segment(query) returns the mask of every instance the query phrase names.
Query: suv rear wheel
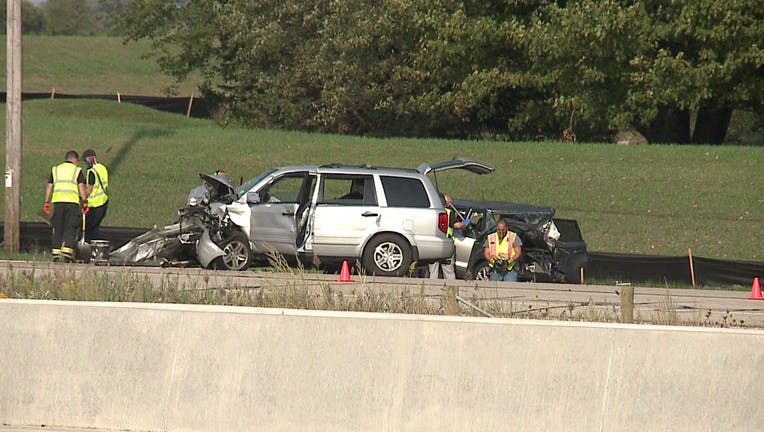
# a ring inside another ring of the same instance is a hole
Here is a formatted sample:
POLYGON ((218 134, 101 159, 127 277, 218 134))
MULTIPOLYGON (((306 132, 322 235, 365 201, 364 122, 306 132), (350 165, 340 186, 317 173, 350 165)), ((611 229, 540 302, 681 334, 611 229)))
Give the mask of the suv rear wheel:
POLYGON ((402 237, 391 234, 382 234, 372 239, 364 250, 363 259, 364 266, 369 274, 380 276, 403 276, 408 270, 412 261, 412 253, 411 248, 407 241, 402 237))
POLYGON ((490 280, 490 276, 493 270, 489 265, 487 261, 483 260, 473 265, 473 267, 467 270, 465 274, 465 280, 490 280))

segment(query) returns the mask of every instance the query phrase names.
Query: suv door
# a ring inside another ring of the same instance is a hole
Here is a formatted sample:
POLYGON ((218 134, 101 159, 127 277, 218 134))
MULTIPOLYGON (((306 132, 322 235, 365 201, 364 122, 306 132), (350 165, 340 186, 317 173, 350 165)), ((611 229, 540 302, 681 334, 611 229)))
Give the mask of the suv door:
POLYGON ((372 175, 352 174, 321 174, 317 190, 317 194, 310 231, 310 237, 306 244, 306 251, 312 248, 314 255, 328 257, 340 257, 353 258, 358 257, 365 241, 379 229, 379 219, 378 200, 372 175))
POLYGON ((302 231, 297 228, 304 226, 302 222, 308 208, 311 185, 315 183, 316 176, 304 171, 286 173, 276 178, 271 182, 258 190, 260 201, 251 204, 250 239, 254 246, 253 252, 266 253, 274 250, 286 256, 294 256, 297 250, 298 236, 302 231))

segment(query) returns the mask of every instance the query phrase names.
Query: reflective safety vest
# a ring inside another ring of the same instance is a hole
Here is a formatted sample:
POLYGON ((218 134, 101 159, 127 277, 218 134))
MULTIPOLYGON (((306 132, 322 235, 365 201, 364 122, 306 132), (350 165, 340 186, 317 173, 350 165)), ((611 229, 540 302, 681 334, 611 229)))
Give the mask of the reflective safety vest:
POLYGON ((88 168, 86 182, 89 182, 91 171, 95 176, 95 182, 92 186, 93 188, 88 198, 88 207, 98 207, 104 205, 108 200, 108 172, 105 166, 98 162, 89 169, 88 168))
MULTIPOLYGON (((517 234, 509 230, 507 234, 503 239, 498 239, 498 234, 495 232, 488 236, 488 240, 490 257, 497 258, 501 255, 509 257, 507 261, 507 270, 511 270, 514 266, 515 262, 515 252, 513 247, 516 239, 517 234)), ((490 267, 494 267, 492 263, 490 267)))
POLYGON ((448 218, 448 225, 446 235, 447 233, 447 238, 453 238, 454 236, 454 231, 451 223, 452 211, 451 209, 447 208, 445 210, 447 214, 448 218))
POLYGON ((51 199, 51 203, 80 203, 80 197, 78 185, 78 177, 82 169, 72 162, 64 162, 52 168, 53 188, 51 199))

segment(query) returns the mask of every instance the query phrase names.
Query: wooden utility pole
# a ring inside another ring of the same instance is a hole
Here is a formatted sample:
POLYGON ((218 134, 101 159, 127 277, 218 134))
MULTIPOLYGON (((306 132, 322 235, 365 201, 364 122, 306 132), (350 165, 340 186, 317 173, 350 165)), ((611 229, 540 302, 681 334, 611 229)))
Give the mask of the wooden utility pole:
POLYGON ((22 133, 21 81, 22 69, 21 30, 21 0, 7 0, 7 75, 6 150, 5 195, 4 247, 6 251, 17 252, 20 248, 20 237, 19 233, 21 193, 21 151, 22 133))

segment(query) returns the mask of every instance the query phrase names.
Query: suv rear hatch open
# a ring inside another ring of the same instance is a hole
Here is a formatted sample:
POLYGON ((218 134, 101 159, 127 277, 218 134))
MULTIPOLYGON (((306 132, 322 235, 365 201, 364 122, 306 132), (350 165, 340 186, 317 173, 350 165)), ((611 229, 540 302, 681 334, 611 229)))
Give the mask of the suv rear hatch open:
POLYGON ((425 175, 451 169, 463 169, 479 175, 488 174, 493 172, 496 170, 490 165, 477 159, 469 158, 457 158, 452 160, 433 164, 422 163, 417 167, 417 171, 425 175))

